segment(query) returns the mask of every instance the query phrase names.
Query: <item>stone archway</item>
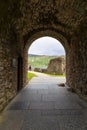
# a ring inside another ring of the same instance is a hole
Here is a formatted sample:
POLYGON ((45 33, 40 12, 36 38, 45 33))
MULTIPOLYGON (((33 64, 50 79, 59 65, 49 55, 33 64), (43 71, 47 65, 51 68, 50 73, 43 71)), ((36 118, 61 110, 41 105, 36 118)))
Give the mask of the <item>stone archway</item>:
MULTIPOLYGON (((52 30, 45 30, 43 31, 43 30, 41 31, 36 33, 29 38, 25 46, 24 51, 24 66, 26 66, 27 62, 27 53, 28 49, 32 42, 38 38, 42 37, 43 36, 50 36, 55 38, 59 40, 62 44, 65 49, 66 53, 66 79, 67 85, 71 87, 75 91, 78 93, 86 93, 82 91, 85 91, 86 89, 85 90, 86 84, 84 84, 84 87, 83 84, 80 83, 83 82, 83 78, 79 75, 82 75, 80 70, 82 69, 82 64, 81 66, 82 62, 82 57, 80 55, 84 52, 80 50, 82 49, 80 49, 82 44, 81 41, 81 39, 74 36, 74 38, 73 36, 71 40, 69 43, 68 39, 67 39, 62 35, 59 33, 52 30)), ((26 77, 25 75, 27 69, 25 67, 24 72, 24 77, 26 77)), ((26 82, 26 78, 25 78, 24 83, 25 81, 24 85, 26 82)), ((85 43, 84 44, 85 46, 85 43)))
POLYGON ((68 47, 69 47, 68 44, 67 39, 60 34, 59 34, 56 32, 52 30, 47 30, 43 31, 44 30, 40 31, 31 36, 28 40, 28 41, 25 46, 24 51, 24 79, 23 77, 24 81, 24 87, 25 85, 27 81, 26 82, 27 78, 27 75, 26 74, 28 69, 27 64, 28 66, 28 51, 29 47, 32 43, 32 42, 41 37, 48 36, 52 37, 60 41, 64 48, 66 53, 67 53, 68 47))
POLYGON ((27 81, 26 82, 27 60, 27 51, 30 44, 36 39, 42 36, 49 36, 53 37, 57 39, 61 42, 64 47, 66 52, 67 70, 67 83, 69 87, 73 88, 76 92, 86 96, 87 94, 87 61, 86 63, 87 57, 87 7, 87 3, 86 1, 78 0, 58 0, 60 1, 54 0, 44 0, 46 1, 38 0, 19 0, 21 1, 16 0, 10 1, 10 0, 6 2, 2 1, 0 5, 0 79, 0 87, 1 85, 0 93, 1 97, 0 98, 0 102, 1 106, 0 109, 4 108, 4 107, 8 102, 11 99, 16 95, 17 91, 17 78, 18 80, 17 71, 18 64, 17 60, 19 56, 23 57, 23 69, 22 67, 23 75, 23 79, 21 76, 21 80, 23 83, 23 87, 26 85, 27 81), (14 58, 16 62, 17 62, 15 66, 16 67, 12 66, 12 62, 14 58))

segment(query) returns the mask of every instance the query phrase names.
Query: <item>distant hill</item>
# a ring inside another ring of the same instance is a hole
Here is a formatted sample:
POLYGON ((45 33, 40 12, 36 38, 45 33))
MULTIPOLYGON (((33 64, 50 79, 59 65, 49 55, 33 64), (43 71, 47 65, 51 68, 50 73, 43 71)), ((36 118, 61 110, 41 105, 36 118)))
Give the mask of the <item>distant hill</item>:
POLYGON ((58 56, 57 54, 57 56, 55 55, 56 56, 46 55, 40 55, 32 54, 28 54, 29 57, 65 57, 65 55, 58 56))
MULTIPOLYGON (((33 68, 37 67, 40 68, 38 67, 42 68, 40 67, 45 68, 47 67, 50 60, 55 58, 60 57, 60 56, 51 56, 39 55, 35 55, 29 54, 28 57, 28 62, 32 67, 33 68)), ((63 56, 61 56, 61 57, 65 57, 63 56)))
POLYGON ((41 55, 29 54, 27 55, 30 57, 40 57, 41 55))

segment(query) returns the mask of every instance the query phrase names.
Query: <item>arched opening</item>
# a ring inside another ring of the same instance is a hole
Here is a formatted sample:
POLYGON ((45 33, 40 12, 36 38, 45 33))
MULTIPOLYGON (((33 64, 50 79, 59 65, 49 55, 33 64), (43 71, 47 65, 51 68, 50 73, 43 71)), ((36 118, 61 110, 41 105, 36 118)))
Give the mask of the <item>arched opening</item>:
POLYGON ((25 44, 24 48, 23 63, 23 86, 27 86, 26 85, 28 81, 27 77, 28 67, 28 50, 32 43, 39 38, 44 37, 49 37, 47 36, 54 38, 58 41, 60 42, 63 47, 65 51, 66 56, 66 84, 68 80, 67 79, 68 79, 67 68, 67 61, 68 57, 67 59, 68 54, 69 46, 70 48, 67 38, 60 34, 60 33, 53 30, 48 30, 48 29, 43 31, 39 31, 35 32, 32 36, 29 37, 27 34, 28 39, 26 43, 25 44))
POLYGON ((41 37, 37 39, 33 42, 29 48, 28 53, 28 69, 31 70, 38 72, 45 73, 57 76, 60 76, 61 75, 65 77, 66 63, 66 59, 65 50, 61 43, 56 39, 52 37, 46 36, 42 37, 41 37))

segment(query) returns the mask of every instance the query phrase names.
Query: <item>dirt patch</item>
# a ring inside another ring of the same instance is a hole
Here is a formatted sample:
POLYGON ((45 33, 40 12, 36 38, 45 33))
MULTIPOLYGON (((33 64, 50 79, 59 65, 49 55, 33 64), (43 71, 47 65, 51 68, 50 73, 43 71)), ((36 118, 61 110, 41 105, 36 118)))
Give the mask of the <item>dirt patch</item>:
POLYGON ((58 86, 63 87, 65 87, 65 84, 64 83, 60 83, 59 85, 58 83, 58 86))

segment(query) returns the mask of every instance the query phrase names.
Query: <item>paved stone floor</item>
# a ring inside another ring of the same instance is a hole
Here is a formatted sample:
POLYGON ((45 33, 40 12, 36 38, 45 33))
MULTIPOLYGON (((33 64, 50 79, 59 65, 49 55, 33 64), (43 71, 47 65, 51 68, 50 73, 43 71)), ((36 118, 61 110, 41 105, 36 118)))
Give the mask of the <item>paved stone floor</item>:
POLYGON ((71 92, 67 90, 67 87, 59 87, 58 84, 61 83, 65 82, 65 80, 64 78, 60 78, 40 75, 41 76, 35 77, 30 81, 30 82, 13 100, 6 108, 0 117, 0 130, 87 130, 87 103, 86 103, 79 98, 75 93, 71 93, 71 92))

